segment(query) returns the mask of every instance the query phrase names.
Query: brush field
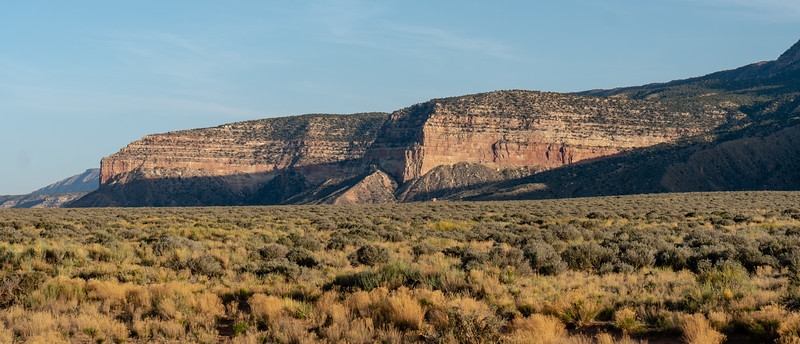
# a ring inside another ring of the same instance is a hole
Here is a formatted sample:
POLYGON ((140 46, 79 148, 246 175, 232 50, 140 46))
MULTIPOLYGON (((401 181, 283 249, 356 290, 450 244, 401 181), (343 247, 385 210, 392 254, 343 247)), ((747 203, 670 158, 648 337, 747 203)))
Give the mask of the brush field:
POLYGON ((721 343, 725 342, 800 343, 800 192, 726 192, 627 196, 539 201, 460 203, 440 202, 391 205, 177 208, 38 209, 0 210, 0 343, 272 343, 397 343, 414 342, 437 343, 721 343))

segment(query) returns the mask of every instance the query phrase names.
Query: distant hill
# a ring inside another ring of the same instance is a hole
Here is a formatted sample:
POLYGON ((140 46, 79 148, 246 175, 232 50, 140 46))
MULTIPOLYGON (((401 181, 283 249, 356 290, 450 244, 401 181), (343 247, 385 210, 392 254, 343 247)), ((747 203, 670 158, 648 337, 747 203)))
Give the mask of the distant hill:
POLYGON ((47 194, 9 195, 11 196, 0 196, 0 208, 60 208, 88 194, 85 190, 84 192, 57 193, 47 194))
POLYGON ((32 192, 31 194, 50 194, 59 193, 82 192, 88 192, 96 190, 99 186, 100 168, 91 168, 93 169, 88 169, 84 172, 49 185, 32 192))
POLYGON ((88 169, 84 172, 49 185, 26 195, 14 195, 0 196, 0 208, 56 208, 61 207, 97 189, 99 185, 99 181, 100 169, 95 168, 93 169, 88 169))
POLYGON ((101 160, 100 188, 75 202, 72 206, 156 206, 345 203, 385 203, 442 199, 461 200, 546 198, 685 191, 740 190, 800 190, 800 41, 774 61, 761 62, 700 77, 657 84, 568 94, 515 90, 436 99, 387 114, 305 115, 226 124, 216 127, 150 135, 101 160))

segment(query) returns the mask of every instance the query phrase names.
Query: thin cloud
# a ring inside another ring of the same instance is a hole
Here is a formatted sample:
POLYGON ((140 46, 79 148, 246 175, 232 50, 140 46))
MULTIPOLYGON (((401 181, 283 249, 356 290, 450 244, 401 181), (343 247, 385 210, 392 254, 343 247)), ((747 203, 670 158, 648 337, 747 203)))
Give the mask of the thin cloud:
POLYGON ((433 47, 443 47, 449 49, 473 53, 480 53, 496 57, 508 59, 516 58, 508 51, 510 50, 506 45, 492 40, 462 36, 449 31, 436 28, 413 26, 389 26, 390 32, 400 36, 411 42, 416 42, 424 46, 433 47))
POLYGON ((506 59, 516 59, 508 46, 498 41, 479 37, 472 37, 468 35, 431 26, 406 25, 384 19, 383 14, 390 11, 386 8, 373 3, 354 0, 332 0, 312 7, 312 11, 327 30, 328 40, 333 43, 350 45, 379 50, 383 50, 406 55, 425 56, 435 56, 437 52, 464 52, 472 54, 479 54, 506 59))
POLYGON ((265 58, 252 52, 229 49, 223 40, 213 37, 189 37, 167 32, 144 31, 142 32, 119 33, 106 37, 106 42, 114 48, 121 62, 139 70, 169 77, 195 84, 199 82, 208 82, 219 83, 218 75, 220 71, 229 71, 233 68, 243 70, 260 68, 266 65, 276 65, 290 63, 286 60, 265 58))
POLYGON ((718 10, 735 13, 739 16, 762 20, 779 21, 792 21, 800 19, 800 1, 796 0, 700 0, 700 2, 711 6, 718 10))

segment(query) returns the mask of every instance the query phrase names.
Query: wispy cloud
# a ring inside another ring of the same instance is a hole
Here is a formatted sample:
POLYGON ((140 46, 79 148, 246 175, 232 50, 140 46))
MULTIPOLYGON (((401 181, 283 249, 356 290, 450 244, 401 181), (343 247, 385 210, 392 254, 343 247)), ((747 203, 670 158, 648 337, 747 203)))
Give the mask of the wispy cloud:
POLYGON ((35 113, 94 118, 100 116, 116 115, 130 113, 138 113, 144 116, 171 117, 192 117, 198 115, 211 115, 236 119, 251 117, 257 114, 256 110, 227 105, 222 101, 200 97, 141 94, 122 94, 115 92, 96 90, 81 90, 59 87, 20 85, 11 85, 0 83, 0 89, 12 97, 3 101, 2 109, 15 109, 35 113))
POLYGON ((391 10, 374 3, 355 0, 330 0, 311 8, 315 14, 326 27, 329 41, 334 43, 351 45, 409 55, 435 56, 444 52, 459 52, 477 54, 506 59, 516 59, 510 47, 501 41, 484 37, 479 37, 434 26, 414 25, 402 24, 383 15, 391 10))
POLYGON ((142 31, 140 32, 126 32, 113 34, 104 38, 107 44, 115 49, 119 60, 130 67, 146 73, 151 73, 172 78, 176 81, 182 81, 195 85, 199 82, 204 82, 220 84, 219 75, 238 70, 252 70, 269 65, 286 64, 290 62, 279 58, 265 57, 252 52, 228 47, 223 37, 191 37, 173 33, 153 31, 142 31))
POLYGON ((699 0, 699 2, 708 5, 713 6, 715 9, 733 13, 740 16, 759 20, 780 21, 793 21, 800 20, 800 1, 796 0, 699 0))
POLYGON ((486 55, 506 59, 512 59, 516 57, 510 52, 510 48, 504 44, 493 40, 457 34, 453 32, 438 28, 431 27, 394 25, 391 24, 386 26, 386 36, 395 36, 400 42, 419 47, 422 49, 446 49, 455 51, 486 55))

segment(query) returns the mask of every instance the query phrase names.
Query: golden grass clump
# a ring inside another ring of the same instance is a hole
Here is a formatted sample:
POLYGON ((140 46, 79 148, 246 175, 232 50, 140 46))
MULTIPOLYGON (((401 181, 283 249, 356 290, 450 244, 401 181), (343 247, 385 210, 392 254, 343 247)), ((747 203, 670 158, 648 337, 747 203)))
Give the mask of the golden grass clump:
POLYGON ((473 317, 478 321, 482 321, 489 317, 493 317, 495 314, 494 310, 489 307, 486 303, 468 296, 455 296, 450 299, 448 303, 448 309, 455 309, 458 313, 472 317, 473 317))
POLYGON ((712 328, 710 324, 702 314, 693 314, 684 316, 680 325, 684 340, 689 344, 720 344, 724 342, 726 338, 726 336, 712 328))
POLYGON ((131 285, 121 284, 116 281, 101 281, 94 279, 90 279, 86 284, 87 295, 89 299, 98 300, 102 302, 104 310, 109 311, 114 308, 120 307, 125 300, 127 292, 131 285))
POLYGON ((68 344, 69 342, 65 340, 63 335, 56 331, 46 331, 35 335, 28 338, 25 342, 27 344, 68 344))
POLYGON ((625 333, 635 332, 640 326, 637 316, 636 312, 632 309, 628 308, 624 308, 617 310, 614 314, 614 325, 625 333))
POLYGON ((42 310, 49 310, 58 313, 65 312, 76 309, 81 301, 86 298, 85 281, 79 278, 70 278, 63 276, 57 276, 48 282, 39 290, 32 293, 29 299, 34 308, 42 310))
POLYGON ((146 318, 148 319, 134 321, 131 327, 132 332, 144 342, 158 342, 178 340, 184 338, 186 334, 186 327, 180 322, 176 320, 161 320, 153 318, 146 318))
POLYGON ((800 344, 800 313, 791 313, 781 324, 778 330, 779 338, 777 343, 782 344, 800 344))
POLYGON ((552 344, 558 344, 563 342, 567 337, 567 333, 565 325, 557 318, 552 316, 537 314, 532 314, 528 317, 522 318, 515 318, 511 325, 511 333, 506 337, 510 343, 529 343, 552 344))
POLYGON ((730 315, 724 312, 720 311, 710 311, 707 316, 710 323, 713 328, 719 331, 725 329, 729 324, 731 319, 730 315))
POLYGON ((251 310, 251 313, 255 321, 266 324, 274 324, 278 319, 282 318, 284 310, 284 304, 281 298, 270 295, 258 294, 253 294, 248 302, 251 310))
POLYGON ((326 292, 321 295, 319 300, 314 305, 317 311, 318 321, 319 324, 336 324, 340 325, 349 322, 349 310, 342 304, 338 301, 339 293, 335 292, 326 292))
POLYGON ((58 330, 60 319, 48 311, 29 311, 16 309, 12 309, 7 312, 13 314, 13 317, 10 322, 11 329, 23 338, 28 338, 48 332, 58 330))
POLYGON ((96 310, 93 312, 82 313, 68 318, 67 320, 68 328, 62 330, 62 332, 70 333, 72 338, 88 338, 95 342, 113 342, 120 343, 125 341, 129 334, 128 328, 124 324, 109 316, 97 313, 96 310))
POLYGON ((152 296, 148 288, 137 286, 132 286, 126 290, 123 302, 121 306, 124 315, 132 319, 140 319, 142 315, 150 311, 152 304, 152 296))
POLYGON ((0 321, 0 343, 12 343, 14 336, 14 334, 12 330, 7 328, 6 327, 4 322, 0 321))
POLYGON ((163 319, 182 319, 189 315, 193 311, 194 293, 198 288, 185 282, 173 281, 165 283, 152 285, 149 287, 154 311, 163 319))
POLYGON ((201 325, 207 329, 211 329, 215 326, 217 319, 225 315, 225 309, 220 297, 211 292, 202 292, 204 293, 195 294, 192 303, 192 310, 190 313, 191 322, 201 325))
POLYGON ((269 332, 272 342, 283 343, 309 344, 318 342, 315 334, 309 331, 306 321, 284 317, 272 324, 269 332))
POLYGON ((633 339, 627 334, 623 334, 623 336, 619 338, 616 338, 609 334, 604 332, 598 333, 595 337, 594 343, 599 344, 645 344, 648 342, 643 340, 642 341, 633 339))
POLYGON ((596 315, 602 310, 603 306, 602 299, 598 296, 592 295, 586 290, 580 288, 567 291, 564 295, 559 297, 553 302, 548 305, 547 309, 549 313, 556 314, 565 322, 579 327, 584 326, 593 321, 596 315))
POLYGON ((374 306, 381 300, 383 300, 388 294, 388 290, 384 287, 378 287, 369 292, 363 291, 357 291, 353 293, 346 299, 345 304, 355 315, 365 318, 372 317, 376 310, 374 306))
POLYGON ((331 343, 337 343, 344 342, 356 344, 363 343, 372 343, 375 329, 372 318, 361 318, 351 319, 351 313, 347 307, 338 301, 339 293, 335 292, 325 292, 314 305, 317 312, 316 316, 321 337, 331 343))
POLYGON ((402 287, 391 294, 386 296, 378 305, 383 319, 391 323, 399 329, 404 330, 417 330, 421 328, 424 320, 425 311, 418 301, 413 298, 410 291, 406 287, 402 287))

